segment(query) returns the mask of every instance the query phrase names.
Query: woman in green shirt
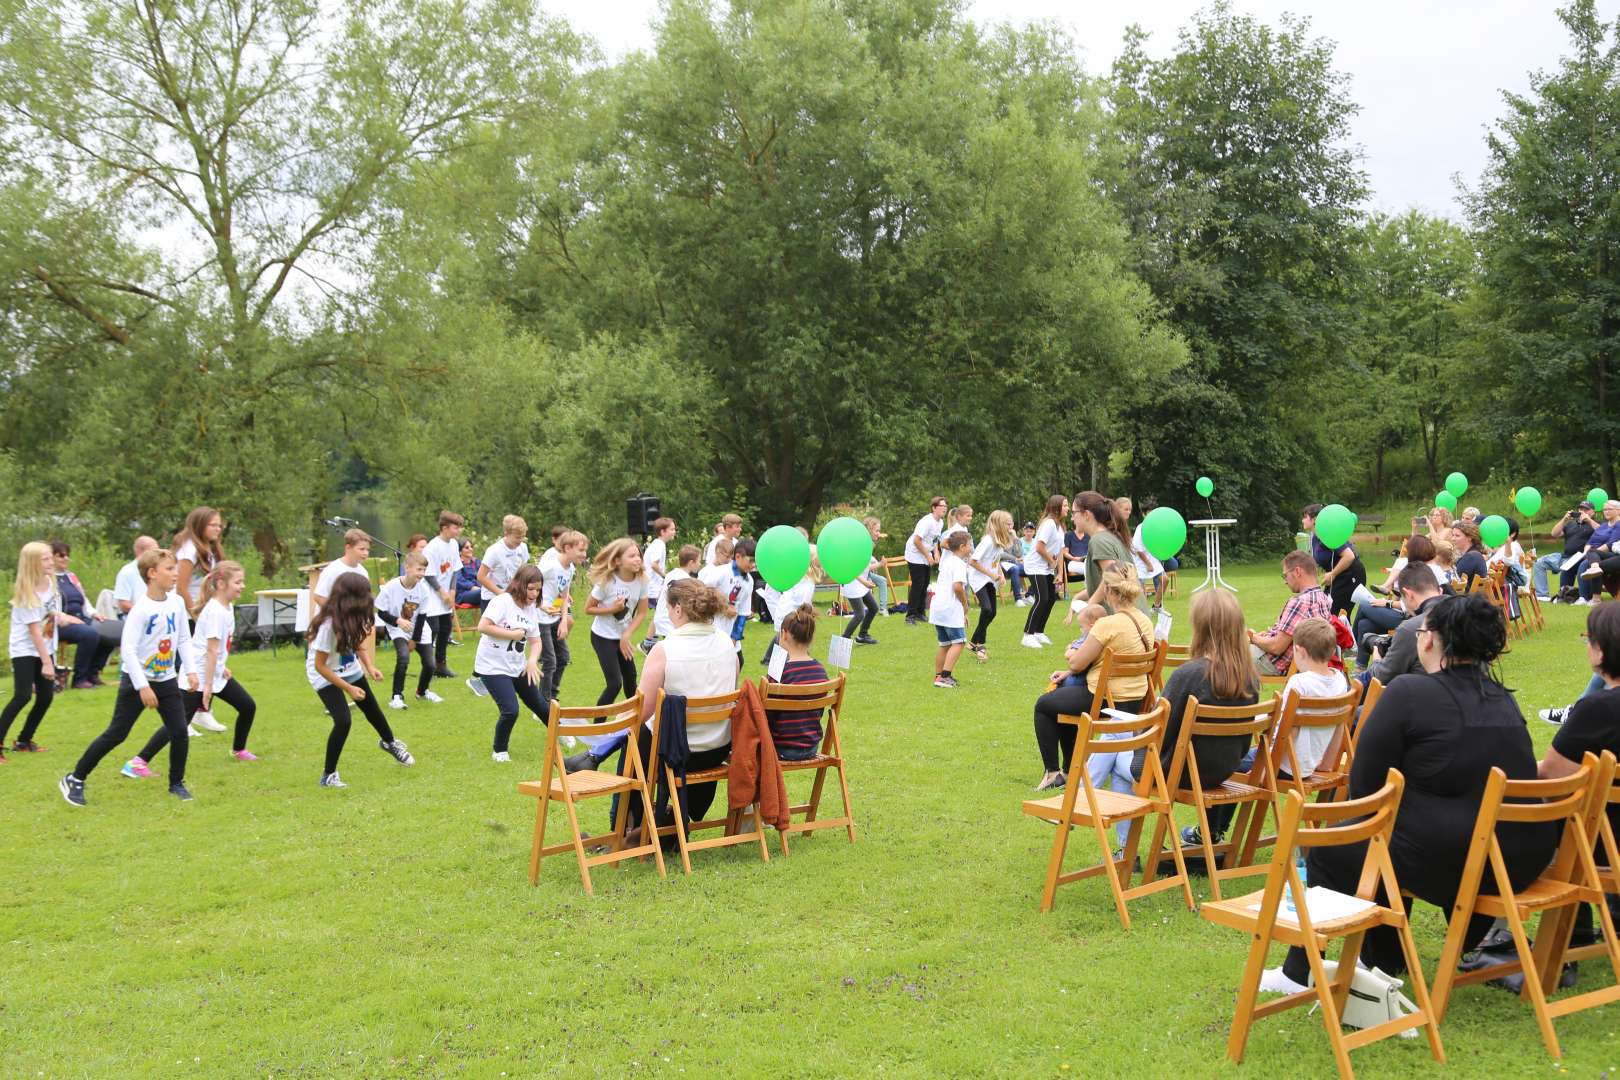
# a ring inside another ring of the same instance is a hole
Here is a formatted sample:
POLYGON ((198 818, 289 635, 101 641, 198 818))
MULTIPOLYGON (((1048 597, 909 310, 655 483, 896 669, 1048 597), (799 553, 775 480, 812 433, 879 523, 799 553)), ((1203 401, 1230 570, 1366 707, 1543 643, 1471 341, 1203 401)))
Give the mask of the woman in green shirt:
MULTIPOLYGON (((1129 547, 1129 539, 1111 501, 1096 491, 1085 491, 1076 495, 1072 503, 1072 519, 1075 529, 1089 538, 1087 558, 1085 599, 1090 602, 1099 594, 1105 570, 1116 564, 1134 578, 1135 570, 1129 547)), ((1144 615, 1148 610, 1144 595, 1138 592, 1137 605, 1144 615)))

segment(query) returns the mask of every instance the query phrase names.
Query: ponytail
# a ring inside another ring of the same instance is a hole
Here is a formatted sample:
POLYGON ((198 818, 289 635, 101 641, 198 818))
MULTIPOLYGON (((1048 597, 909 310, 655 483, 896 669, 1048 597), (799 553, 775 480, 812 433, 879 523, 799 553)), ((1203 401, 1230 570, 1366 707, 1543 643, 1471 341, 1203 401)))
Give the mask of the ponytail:
POLYGON ((225 586, 233 576, 245 573, 241 563, 229 560, 221 560, 213 565, 206 574, 202 584, 199 605, 199 611, 209 603, 225 586))

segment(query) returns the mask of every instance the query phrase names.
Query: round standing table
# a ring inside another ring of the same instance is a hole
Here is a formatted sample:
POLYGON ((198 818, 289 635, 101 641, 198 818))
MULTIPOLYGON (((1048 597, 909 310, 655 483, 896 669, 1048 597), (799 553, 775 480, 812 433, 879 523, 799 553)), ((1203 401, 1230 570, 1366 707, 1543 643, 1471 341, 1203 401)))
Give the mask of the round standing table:
POLYGON ((1190 525, 1201 527, 1205 530, 1206 552, 1206 576, 1203 582, 1192 591, 1195 593, 1205 588, 1220 587, 1236 593, 1237 589, 1224 580, 1221 574, 1220 533, 1221 528, 1237 524, 1235 519, 1200 519, 1189 521, 1190 525))

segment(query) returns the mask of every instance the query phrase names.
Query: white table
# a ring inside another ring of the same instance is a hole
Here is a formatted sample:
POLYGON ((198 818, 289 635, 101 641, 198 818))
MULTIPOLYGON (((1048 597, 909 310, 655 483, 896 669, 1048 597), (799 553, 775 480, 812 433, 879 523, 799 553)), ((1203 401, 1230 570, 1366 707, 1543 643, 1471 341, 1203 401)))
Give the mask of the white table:
POLYGON ((1221 574, 1220 535, 1221 528, 1237 524, 1235 519, 1200 519, 1190 521, 1189 525, 1201 527, 1205 530, 1206 551, 1206 576, 1203 582, 1192 591, 1195 593, 1205 588, 1220 587, 1236 593, 1236 588, 1225 581, 1221 574))

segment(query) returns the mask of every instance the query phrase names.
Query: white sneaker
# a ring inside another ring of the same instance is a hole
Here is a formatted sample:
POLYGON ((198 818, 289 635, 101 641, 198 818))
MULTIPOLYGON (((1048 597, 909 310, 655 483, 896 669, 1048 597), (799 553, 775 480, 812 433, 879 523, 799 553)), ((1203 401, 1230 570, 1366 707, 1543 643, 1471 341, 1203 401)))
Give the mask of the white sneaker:
POLYGON ((473 676, 468 678, 465 683, 471 692, 480 697, 488 696, 488 690, 477 676, 473 676))
POLYGON ((388 704, 390 709, 401 710, 407 709, 407 705, 401 694, 397 694, 392 696, 388 704))
POLYGON ((218 722, 209 711, 199 711, 193 715, 192 723, 206 731, 213 732, 223 732, 227 730, 226 726, 218 722))
POLYGON ((496 762, 505 763, 510 762, 511 758, 509 752, 492 752, 492 760, 496 762))
POLYGON ((1539 718, 1543 721, 1555 725, 1560 725, 1564 723, 1572 707, 1556 707, 1539 710, 1539 718))
POLYGON ((1574 606, 1592 606, 1592 601, 1585 598, 1578 598, 1573 603, 1574 606))
POLYGON ((204 733, 197 729, 197 727, 189 723, 187 729, 188 736, 193 737, 199 737, 204 733))
POLYGON ((1553 602, 1550 596, 1540 595, 1538 594, 1536 598, 1539 603, 1549 603, 1553 602))
POLYGON ((1264 992, 1287 994, 1295 994, 1305 991, 1310 988, 1304 984, 1298 983, 1285 974, 1281 967, 1266 969, 1263 973, 1259 985, 1259 991, 1264 992))
POLYGON ((1599 564, 1592 564, 1582 571, 1582 576, 1587 578, 1602 577, 1604 572, 1599 564))
POLYGON ((1052 640, 1044 633, 1039 633, 1035 635, 1038 639, 1040 644, 1043 646, 1052 644, 1052 640))
POLYGON ((418 700, 436 704, 442 703, 444 699, 433 691, 429 689, 417 695, 418 700))
POLYGON ((1026 634, 1022 636, 1021 643, 1024 647, 1038 649, 1042 647, 1041 643, 1036 635, 1030 634, 1026 634))

